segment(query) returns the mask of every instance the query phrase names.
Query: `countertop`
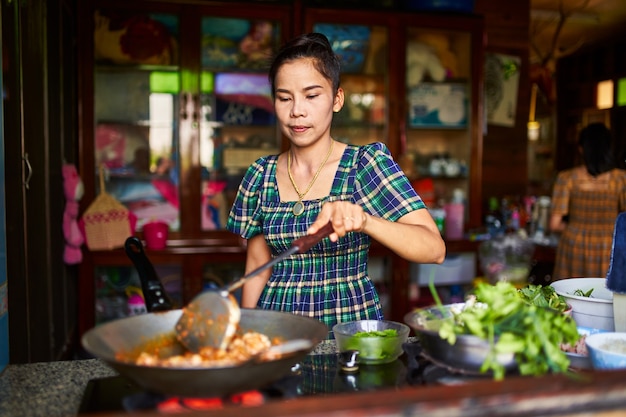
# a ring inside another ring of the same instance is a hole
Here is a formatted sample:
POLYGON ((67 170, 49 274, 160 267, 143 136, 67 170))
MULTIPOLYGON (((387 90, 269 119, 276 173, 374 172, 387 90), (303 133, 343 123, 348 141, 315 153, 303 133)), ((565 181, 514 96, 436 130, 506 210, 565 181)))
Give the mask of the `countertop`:
POLYGON ((15 365, 9 365, 0 376, 0 416, 72 416, 77 414, 83 393, 90 379, 117 375, 116 372, 98 359, 87 359, 82 360, 47 362, 15 365))
MULTIPOLYGON (((30 417, 43 416, 49 417, 60 416, 77 416, 82 397, 87 384, 92 379, 114 376, 118 373, 98 359, 84 359, 82 360, 46 362, 28 364, 10 365, 0 375, 0 416, 9 416, 13 417, 26 416, 30 417)), ((310 354, 334 353, 336 349, 334 341, 323 341, 310 354)))
MULTIPOLYGON (((531 415, 616 417, 626 415, 626 370, 618 371, 591 371, 572 377, 561 374, 541 377, 512 377, 498 383, 487 378, 460 386, 456 385, 410 386, 373 391, 357 392, 272 401, 253 408, 255 417, 379 416, 392 417, 454 417, 497 416, 518 417, 531 415)), ((116 372, 98 359, 79 360, 17 365, 9 365, 0 376, 0 415, 13 417, 62 416, 77 416, 85 387, 90 379, 116 376, 116 372)), ((242 406, 234 405, 210 411, 180 413, 176 416, 201 415, 225 417, 238 417, 249 412, 242 412, 242 406)), ((326 354, 335 352, 335 343, 323 342, 311 354, 326 354)), ((123 412, 97 414, 110 417, 129 415, 123 412)), ((159 416, 155 411, 132 415, 159 416)))

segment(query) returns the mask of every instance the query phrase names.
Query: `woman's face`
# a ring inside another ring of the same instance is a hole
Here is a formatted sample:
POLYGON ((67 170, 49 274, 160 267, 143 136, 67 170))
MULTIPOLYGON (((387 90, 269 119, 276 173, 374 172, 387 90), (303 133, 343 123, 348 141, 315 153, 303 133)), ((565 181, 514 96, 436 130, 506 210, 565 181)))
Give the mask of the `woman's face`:
POLYGON ((313 64, 312 59, 299 59, 282 65, 276 74, 275 83, 275 96, 274 105, 276 113, 282 131, 296 146, 305 146, 311 144, 324 137, 329 137, 331 124, 334 111, 339 111, 343 104, 343 93, 341 89, 334 95, 331 82, 322 76, 313 64))

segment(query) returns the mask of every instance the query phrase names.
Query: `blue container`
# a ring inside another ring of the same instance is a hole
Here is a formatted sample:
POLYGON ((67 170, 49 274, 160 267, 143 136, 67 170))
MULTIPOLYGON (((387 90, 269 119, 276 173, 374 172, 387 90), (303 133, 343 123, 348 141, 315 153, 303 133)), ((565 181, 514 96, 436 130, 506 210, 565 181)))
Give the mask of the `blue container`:
POLYGON ((600 332, 602 333, 591 334, 586 337, 585 342, 593 368, 597 370, 618 369, 622 369, 626 368, 626 352, 624 347, 626 346, 626 333, 620 332, 600 332))
POLYGON ((452 12, 473 13, 474 7, 474 0, 406 0, 405 6, 408 10, 425 11, 443 11, 452 12))

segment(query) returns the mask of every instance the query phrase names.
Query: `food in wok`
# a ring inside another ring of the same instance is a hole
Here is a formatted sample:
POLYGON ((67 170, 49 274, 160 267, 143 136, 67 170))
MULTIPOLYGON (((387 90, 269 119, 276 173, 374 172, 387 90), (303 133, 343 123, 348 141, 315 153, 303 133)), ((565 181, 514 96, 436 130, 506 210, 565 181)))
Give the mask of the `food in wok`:
POLYGON ((252 331, 265 335, 271 340, 274 346, 279 346, 279 342, 286 344, 303 339, 309 342, 307 346, 275 359, 256 356, 235 366, 186 366, 140 365, 135 361, 142 352, 158 352, 159 358, 166 358, 183 354, 187 351, 177 339, 174 327, 181 315, 182 310, 173 310, 134 316, 102 324, 86 332, 82 339, 82 344, 87 351, 102 360, 121 374, 147 390, 169 395, 192 396, 220 396, 252 389, 257 389, 290 373, 293 366, 304 358, 313 347, 328 335, 328 328, 317 319, 277 311, 243 309, 238 331, 242 334, 252 331))
MULTIPOLYGON (((157 343, 148 343, 138 355, 132 355, 122 352, 117 355, 118 360, 134 362, 138 365, 173 367, 208 367, 235 366, 256 357, 269 349, 273 345, 267 336, 258 332, 250 331, 243 334, 234 336, 225 350, 211 347, 204 347, 198 352, 185 351, 168 356, 162 357, 160 354, 162 346, 157 343)), ((172 340, 165 343, 175 343, 172 340)))

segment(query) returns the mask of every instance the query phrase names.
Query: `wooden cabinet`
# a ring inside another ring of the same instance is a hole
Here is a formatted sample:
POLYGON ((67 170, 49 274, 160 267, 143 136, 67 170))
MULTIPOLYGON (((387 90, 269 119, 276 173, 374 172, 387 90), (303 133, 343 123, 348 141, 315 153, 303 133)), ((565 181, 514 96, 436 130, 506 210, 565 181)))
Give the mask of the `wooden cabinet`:
MULTIPOLYGON (((364 11, 309 7, 307 2, 213 2, 101 1, 82 4, 81 53, 81 174, 86 185, 85 208, 98 194, 98 167, 107 167, 106 189, 137 215, 137 235, 142 236, 141 225, 155 218, 169 222, 170 234, 166 250, 146 250, 177 305, 183 305, 206 286, 219 285, 242 274, 246 251, 241 241, 222 227, 245 168, 259 156, 279 152, 287 147, 276 130, 267 76, 266 58, 284 41, 302 30, 327 33, 343 62, 342 86, 346 92, 346 107, 335 117, 332 134, 337 140, 358 144, 383 141, 398 159, 413 158, 410 167, 417 180, 416 152, 441 152, 466 164, 465 172, 434 180, 444 199, 454 187, 462 188, 469 202, 468 227, 480 224, 480 173, 481 128, 480 97, 482 58, 482 20, 474 17, 430 15, 389 9, 364 11), (455 126, 418 125, 419 104, 414 97, 416 85, 406 85, 416 69, 409 62, 407 47, 415 38, 445 39, 458 64, 453 73, 447 68, 443 80, 424 75, 430 89, 450 91, 460 99, 440 119, 455 126)), ((81 333, 96 324, 132 312, 126 307, 139 282, 122 248, 109 251, 87 251, 81 270, 81 333)), ((407 310, 408 264, 377 244, 372 247, 372 276, 387 301, 387 314, 399 321, 407 310)))

